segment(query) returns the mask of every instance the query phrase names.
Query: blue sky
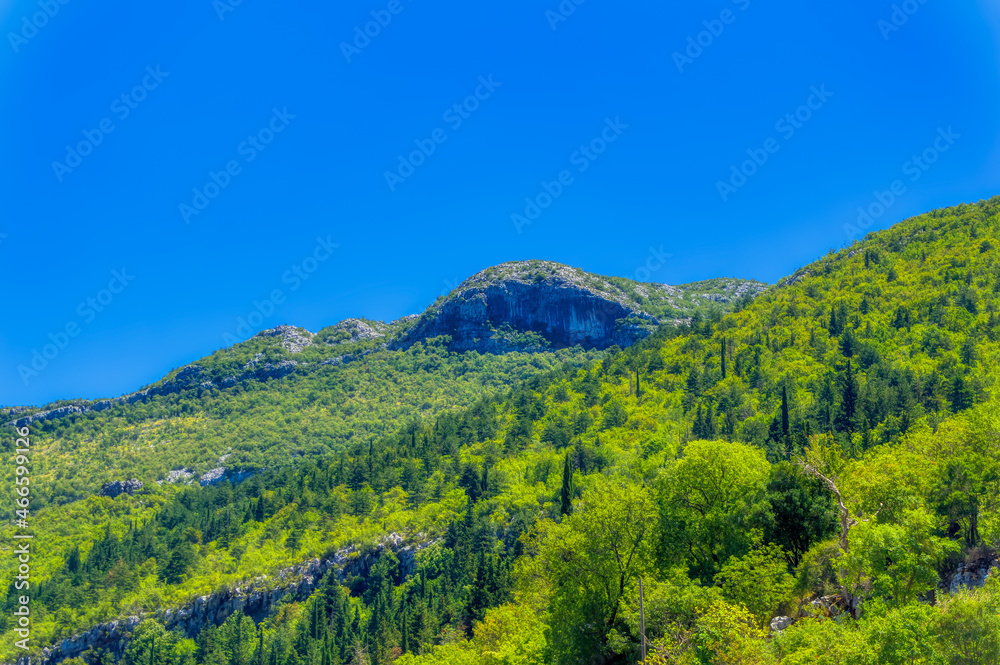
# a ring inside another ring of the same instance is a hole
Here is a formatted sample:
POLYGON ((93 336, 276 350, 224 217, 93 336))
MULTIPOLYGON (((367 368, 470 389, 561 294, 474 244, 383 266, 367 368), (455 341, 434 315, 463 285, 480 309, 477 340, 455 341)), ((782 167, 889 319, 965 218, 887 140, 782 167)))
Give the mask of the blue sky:
POLYGON ((928 0, 807 3, 720 0, 683 3, 532 0, 481 3, 349 0, 340 3, 183 0, 164 3, 0 0, 0 67, 4 214, 0 220, 0 275, 6 296, 0 327, 0 404, 38 404, 62 398, 117 396, 223 346, 258 304, 268 314, 253 331, 287 322, 315 330, 353 315, 388 320, 420 311, 464 277, 501 261, 542 257, 593 271, 674 284, 724 275, 773 281, 848 240, 860 206, 879 213, 877 191, 886 205, 869 229, 881 228, 923 211, 1000 194, 1000 15, 986 0, 928 0), (48 343, 50 357, 34 375, 22 375, 48 343))

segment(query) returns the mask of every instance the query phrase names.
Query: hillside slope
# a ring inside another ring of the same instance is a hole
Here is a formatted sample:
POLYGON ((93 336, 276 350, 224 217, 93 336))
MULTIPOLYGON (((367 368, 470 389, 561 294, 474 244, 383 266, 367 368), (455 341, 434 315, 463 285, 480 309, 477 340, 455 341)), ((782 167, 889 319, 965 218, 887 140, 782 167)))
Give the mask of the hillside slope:
MULTIPOLYGON (((899 662, 958 662, 965 635, 981 634, 1000 645, 996 584, 974 593, 960 588, 1000 547, 1000 404, 996 395, 1000 354, 1000 198, 925 214, 823 257, 734 313, 697 317, 688 325, 666 325, 626 350, 524 377, 512 390, 488 394, 468 407, 408 422, 378 440, 352 440, 339 452, 261 472, 242 483, 131 496, 95 497, 40 515, 36 526, 53 553, 36 596, 37 629, 47 642, 111 617, 149 612, 352 545, 369 552, 388 537, 421 546, 411 568, 385 552, 358 578, 321 580, 309 600, 291 603, 255 624, 236 612, 192 638, 167 630, 152 616, 140 624, 123 655, 128 663, 235 663, 233 653, 280 665, 350 663, 624 663, 638 660, 638 578, 645 580, 647 636, 654 641, 654 662, 899 662), (767 628, 777 616, 784 631, 769 637, 767 628), (85 528, 71 526, 89 514, 99 517, 85 528), (830 487, 841 493, 843 516, 830 487)), ((0 620, 9 632, 13 599, 9 592, 0 620)), ((89 652, 89 662, 115 655, 89 652)))
MULTIPOLYGON (((549 343, 543 335, 559 337, 568 331, 556 325, 539 334, 517 316, 488 318, 484 312, 464 316, 464 325, 492 331, 499 326, 509 342, 501 348, 475 349, 457 343, 461 335, 456 330, 417 328, 441 309, 436 304, 421 318, 414 316, 387 323, 352 318, 314 333, 290 326, 279 326, 178 369, 140 391, 116 399, 66 401, 35 409, 5 409, 15 427, 33 427, 46 462, 37 472, 40 504, 72 502, 99 491, 103 484, 136 478, 147 486, 167 482, 236 477, 304 456, 330 453, 354 441, 368 442, 393 430, 408 418, 430 416, 468 404, 485 393, 500 390, 534 373, 567 362, 581 363, 594 358, 593 351, 609 346, 610 337, 594 336, 571 346, 549 343), (473 350, 498 352, 483 355, 473 350)), ((714 310, 726 311, 737 305, 737 294, 749 300, 765 287, 756 281, 728 280, 683 287, 645 285, 619 278, 606 278, 547 262, 547 269, 563 271, 597 285, 614 283, 619 303, 604 291, 589 289, 591 303, 603 308, 613 302, 620 320, 608 317, 609 332, 632 315, 649 316, 635 299, 621 297, 623 293, 652 288, 675 294, 674 314, 692 316, 714 310)), ((579 293, 577 286, 536 280, 525 287, 538 312, 555 311, 566 293, 579 293)), ((506 288, 512 271, 535 270, 532 262, 509 264, 493 278, 480 275, 471 279, 484 288, 506 288)), ((666 300, 650 300, 660 314, 666 300)), ((464 283, 451 297, 462 297, 467 291, 464 283)))

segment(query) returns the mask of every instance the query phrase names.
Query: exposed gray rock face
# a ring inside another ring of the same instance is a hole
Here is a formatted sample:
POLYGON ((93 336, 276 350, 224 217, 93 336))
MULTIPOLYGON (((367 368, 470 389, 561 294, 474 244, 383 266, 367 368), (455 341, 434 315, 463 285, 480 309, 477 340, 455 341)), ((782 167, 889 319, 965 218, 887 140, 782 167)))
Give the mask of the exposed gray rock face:
POLYGON ((510 266, 520 264, 502 264, 499 276, 487 270, 467 280, 443 302, 431 308, 401 339, 390 344, 390 348, 406 348, 419 341, 440 336, 451 336, 451 350, 502 353, 515 350, 536 350, 540 342, 558 348, 576 346, 603 349, 615 344, 626 347, 649 335, 659 322, 652 316, 636 307, 625 298, 584 283, 573 269, 556 264, 551 273, 541 279, 532 278, 515 268, 505 270, 510 266), (518 332, 534 332, 536 337, 519 335, 518 332))
POLYGON ((210 387, 211 383, 206 380, 203 367, 193 364, 184 367, 173 377, 156 386, 113 399, 98 400, 90 403, 82 403, 78 405, 69 405, 49 410, 43 411, 15 420, 12 424, 18 427, 24 427, 36 422, 42 422, 55 419, 74 414, 83 414, 93 411, 99 412, 107 410, 119 405, 132 404, 145 401, 158 395, 168 395, 189 389, 210 387))
POLYGON ((123 494, 127 494, 132 495, 143 488, 143 483, 136 479, 131 479, 127 481, 117 481, 106 483, 102 487, 100 495, 115 498, 123 494))
POLYGON ((216 485, 226 480, 235 485, 252 476, 255 472, 247 470, 237 471, 228 470, 224 467, 218 467, 208 471, 199 478, 199 484, 202 486, 216 485))
POLYGON ((356 576, 365 576, 377 560, 387 551, 394 552, 404 573, 409 576, 415 569, 415 554, 436 542, 419 541, 408 545, 399 534, 390 534, 370 551, 363 553, 353 546, 339 550, 328 560, 313 559, 296 566, 279 571, 274 578, 260 577, 246 584, 222 589, 210 595, 200 597, 180 608, 164 609, 150 615, 134 616, 99 625, 85 632, 42 650, 43 658, 30 661, 26 656, 18 660, 16 665, 53 665, 64 659, 78 657, 86 651, 107 649, 117 660, 122 657, 135 627, 147 616, 156 617, 169 630, 179 629, 186 637, 196 638, 202 629, 210 625, 220 625, 234 612, 241 611, 258 622, 269 615, 281 601, 303 601, 315 591, 327 573, 335 575, 338 583, 356 576))
POLYGON ((952 577, 948 587, 949 593, 958 593, 963 587, 971 589, 981 588, 998 564, 998 559, 996 555, 984 556, 970 562, 961 564, 952 577))
POLYGON ((268 362, 261 362, 265 354, 259 353, 244 365, 244 372, 238 377, 228 377, 221 382, 224 388, 239 382, 251 379, 262 380, 281 378, 293 372, 299 365, 298 361, 290 360, 281 361, 275 364, 268 362))
POLYGON ((778 616, 773 618, 770 624, 770 629, 772 633, 778 633, 788 628, 795 623, 795 619, 787 616, 778 616))
POLYGON ((329 343, 333 345, 341 343, 365 341, 377 339, 385 337, 386 331, 389 326, 386 324, 374 321, 370 322, 355 318, 349 318, 333 326, 332 331, 335 338, 341 338, 329 343))
POLYGON ((192 470, 185 468, 180 469, 176 469, 169 472, 163 482, 170 484, 178 482, 188 481, 190 479, 194 476, 194 472, 192 470))
POLYGON ((283 347, 292 354, 298 353, 308 346, 312 344, 313 333, 288 325, 281 325, 271 329, 262 331, 254 337, 277 337, 281 338, 283 347))
POLYGON ((200 484, 203 486, 216 484, 221 481, 225 473, 225 468, 219 467, 210 470, 201 476, 199 480, 200 484))
MULTIPOLYGON (((146 401, 156 396, 167 395, 191 389, 197 389, 201 391, 215 389, 216 385, 206 377, 204 367, 194 364, 183 368, 173 377, 156 386, 117 398, 64 406, 36 413, 16 420, 11 423, 16 427, 25 427, 34 423, 52 420, 74 414, 85 414, 92 411, 101 412, 119 405, 132 404, 146 401)), ((229 387, 242 381, 253 380, 265 380, 281 378, 291 373, 300 365, 297 361, 285 360, 276 364, 268 363, 259 364, 251 362, 245 372, 238 377, 228 377, 220 382, 221 387, 229 387)))
POLYGON ((236 374, 213 381, 209 362, 190 364, 155 386, 118 398, 89 402, 79 401, 25 416, 20 408, 7 409, 4 417, 19 418, 11 423, 19 427, 76 414, 102 411, 184 391, 196 391, 199 396, 206 391, 230 388, 243 382, 279 379, 308 366, 327 366, 352 361, 383 349, 404 349, 433 337, 450 336, 450 350, 504 353, 511 351, 536 351, 580 345, 587 348, 627 347, 651 334, 660 323, 689 323, 691 314, 707 302, 730 303, 746 295, 758 295, 769 287, 761 282, 727 278, 676 286, 605 277, 549 261, 508 262, 477 273, 421 315, 407 316, 390 323, 348 318, 322 334, 322 340, 304 329, 283 325, 258 333, 255 338, 280 340, 283 350, 296 355, 311 345, 338 355, 309 363, 287 359, 267 361, 262 353, 252 359, 236 374), (338 354, 337 345, 362 342, 363 349, 347 349, 338 354))
POLYGON ((806 605, 800 607, 799 615, 802 617, 824 617, 833 618, 843 613, 846 609, 846 603, 840 595, 830 595, 821 597, 813 600, 806 605))

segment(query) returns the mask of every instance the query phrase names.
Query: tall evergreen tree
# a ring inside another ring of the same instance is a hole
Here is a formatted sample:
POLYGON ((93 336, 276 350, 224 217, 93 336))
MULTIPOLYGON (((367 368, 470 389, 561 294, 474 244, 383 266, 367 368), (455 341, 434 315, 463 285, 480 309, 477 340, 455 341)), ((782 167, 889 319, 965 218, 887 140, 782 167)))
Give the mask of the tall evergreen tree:
POLYGON ((829 326, 829 333, 833 336, 838 336, 841 331, 841 323, 838 319, 835 307, 831 305, 830 313, 829 326))
POLYGON ((560 493, 561 505, 561 515, 570 515, 572 512, 572 467, 569 453, 567 453, 564 459, 564 464, 562 485, 560 493))
POLYGON ((480 481, 480 497, 486 498, 488 494, 489 484, 489 460, 484 461, 482 473, 480 481))
POLYGON ((857 407, 859 392, 858 384, 853 372, 851 361, 848 361, 845 373, 842 380, 840 409, 839 409, 835 425, 838 431, 852 432, 854 428, 854 420, 857 407))
POLYGON ((705 434, 707 439, 713 439, 717 438, 717 431, 715 415, 715 409, 714 404, 710 403, 706 414, 705 423, 705 434))
POLYGON ((949 397, 951 402, 953 412, 957 412, 962 411, 971 407, 973 403, 973 395, 967 384, 963 375, 958 373, 953 380, 949 397))
POLYGON ((404 654, 410 651, 409 636, 409 619, 408 615, 405 611, 401 617, 401 649, 404 654))
POLYGON ((781 420, 782 435, 787 439, 789 435, 789 416, 788 405, 787 390, 786 386, 782 386, 781 420))
POLYGON ((727 342, 724 337, 721 341, 721 370, 722 378, 724 381, 727 377, 727 342))
POLYGON ((695 418, 692 427, 692 434, 694 438, 699 439, 707 438, 707 433, 705 423, 705 419, 703 405, 699 403, 695 418))

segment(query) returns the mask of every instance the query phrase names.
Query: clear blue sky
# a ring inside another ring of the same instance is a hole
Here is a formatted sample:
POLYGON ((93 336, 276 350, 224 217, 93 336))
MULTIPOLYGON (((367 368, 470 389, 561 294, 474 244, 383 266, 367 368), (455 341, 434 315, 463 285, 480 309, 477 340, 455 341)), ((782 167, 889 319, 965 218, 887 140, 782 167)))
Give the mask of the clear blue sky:
POLYGON ((489 265, 512 259, 548 258, 596 272, 677 283, 719 276, 751 277, 772 282, 848 239, 844 227, 898 179, 905 189, 870 228, 881 228, 919 212, 1000 194, 1000 14, 987 0, 908 0, 912 15, 894 14, 892 0, 817 3, 716 0, 690 3, 567 1, 554 0, 463 2, 348 0, 339 3, 185 0, 167 2, 0 0, 4 44, 0 45, 2 196, 0 271, 5 297, 0 330, 0 404, 38 404, 61 398, 117 396, 224 346, 224 337, 278 288, 284 301, 254 330, 287 322, 315 330, 353 315, 388 320, 422 310, 459 280, 489 265), (53 341, 65 344, 26 385, 17 369, 53 341), (545 194, 542 181, 559 194, 544 211, 526 210, 525 198, 545 194), (730 173, 753 155, 768 159, 744 182, 730 173), (671 255, 655 270, 644 272, 651 249, 671 255), (400 167, 419 144, 432 154, 400 167), (928 149, 934 164, 905 164, 928 149), (538 217, 516 229, 512 214, 538 217), (317 238, 340 246, 319 248, 317 238))

